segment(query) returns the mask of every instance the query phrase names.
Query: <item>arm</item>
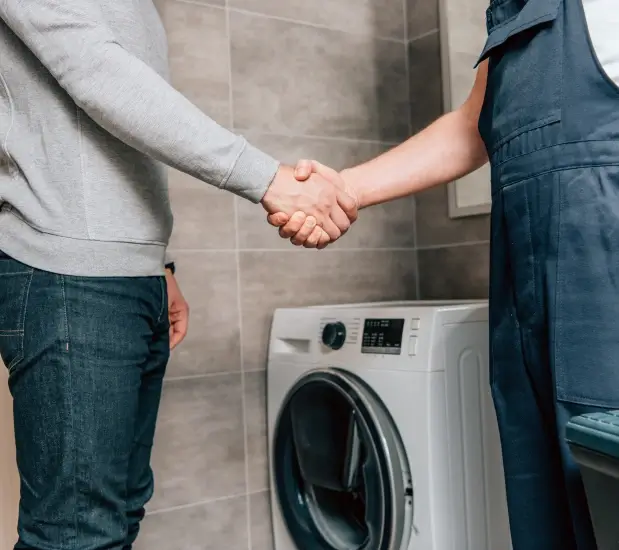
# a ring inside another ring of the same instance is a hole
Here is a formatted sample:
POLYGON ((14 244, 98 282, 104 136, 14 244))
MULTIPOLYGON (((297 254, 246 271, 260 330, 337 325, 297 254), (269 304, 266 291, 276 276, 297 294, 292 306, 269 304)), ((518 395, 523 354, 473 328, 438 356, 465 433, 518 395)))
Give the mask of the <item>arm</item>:
MULTIPOLYGON (((447 183, 463 176, 482 166, 488 160, 486 150, 478 131, 478 121, 485 94, 488 67, 486 61, 479 66, 472 91, 462 106, 440 118, 428 127, 399 146, 370 161, 339 173, 314 161, 300 161, 295 170, 295 177, 300 181, 305 181, 314 172, 333 182, 356 201, 358 209, 403 197, 442 183, 447 183)), ((268 216, 269 223, 280 228, 280 237, 292 239, 293 244, 310 248, 324 248, 329 242, 329 237, 316 226, 316 220, 299 211, 291 215, 280 212, 268 216)))
POLYGON ((487 153, 478 131, 478 121, 485 94, 488 67, 487 61, 479 66, 474 86, 468 98, 462 106, 440 118, 428 127, 399 146, 368 162, 340 172, 347 187, 355 193, 360 207, 370 206, 406 196, 439 184, 447 183, 463 176, 477 169, 487 162, 487 153))
POLYGON ((81 109, 108 132, 139 151, 217 187, 228 190, 255 202, 261 201, 279 167, 280 163, 251 146, 242 138, 224 129, 203 113, 148 66, 117 43, 113 30, 106 24, 99 7, 100 0, 0 0, 0 17, 30 49, 81 109))

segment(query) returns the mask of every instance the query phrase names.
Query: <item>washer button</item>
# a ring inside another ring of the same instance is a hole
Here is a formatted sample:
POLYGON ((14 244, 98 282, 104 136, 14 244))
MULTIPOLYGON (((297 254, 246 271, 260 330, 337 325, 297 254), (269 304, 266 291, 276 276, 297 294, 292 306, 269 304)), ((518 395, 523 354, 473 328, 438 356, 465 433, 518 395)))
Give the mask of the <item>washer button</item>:
POLYGON ((410 330, 418 330, 420 325, 420 320, 416 318, 415 318, 411 320, 410 330))
POLYGON ((415 356, 417 351, 417 343, 418 337, 412 334, 409 338, 408 352, 409 356, 415 356))

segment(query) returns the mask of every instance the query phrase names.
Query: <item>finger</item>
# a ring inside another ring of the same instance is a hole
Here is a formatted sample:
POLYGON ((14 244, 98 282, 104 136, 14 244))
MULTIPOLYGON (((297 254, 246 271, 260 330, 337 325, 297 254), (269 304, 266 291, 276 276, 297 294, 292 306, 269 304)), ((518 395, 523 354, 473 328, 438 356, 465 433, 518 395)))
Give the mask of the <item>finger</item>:
POLYGON ((280 227, 279 233, 282 238, 289 239, 299 232, 307 221, 307 216, 304 212, 298 211, 291 216, 289 221, 282 227, 280 227))
POLYGON ((326 233, 329 237, 331 241, 337 240, 341 235, 341 231, 331 218, 328 217, 323 221, 322 228, 326 233))
POLYGON ((315 226, 311 234, 307 238, 303 244, 304 248, 317 248, 318 245, 323 235, 324 235, 328 241, 328 237, 320 227, 315 226))
POLYGON ((188 318, 184 315, 180 320, 176 321, 171 325, 170 348, 172 350, 180 344, 184 339, 187 333, 188 325, 188 318))
POLYGON ((348 217, 344 211, 337 205, 331 210, 331 218, 332 220, 341 232, 342 235, 346 233, 350 227, 351 223, 348 217))
POLYGON ((330 243, 330 239, 327 234, 323 231, 322 231, 317 247, 318 250, 321 250, 327 247, 330 243))
POLYGON ((315 161, 311 161, 312 171, 331 182, 338 190, 337 200, 339 205, 346 214, 351 222, 355 222, 358 217, 358 205, 356 200, 348 195, 345 191, 345 184, 340 174, 334 169, 314 160, 315 161))
POLYGON ((177 312, 170 312, 169 314, 169 318, 170 322, 175 322, 179 320, 183 317, 184 313, 185 312, 179 311, 177 312))
POLYGON ((281 227, 285 225, 289 221, 290 217, 286 214, 282 212, 278 212, 280 213, 271 214, 267 216, 268 223, 275 227, 281 227))
POLYGON ((337 186, 341 191, 344 187, 342 177, 338 171, 315 160, 311 161, 311 171, 321 175, 321 176, 337 186))
POLYGON ((293 245, 299 246, 303 245, 316 228, 316 219, 310 215, 306 220, 306 221, 302 228, 296 234, 292 236, 291 241, 293 245))
POLYGON ((358 217, 358 209, 357 202, 351 197, 342 190, 337 190, 337 200, 338 204, 342 210, 346 215, 351 223, 355 222, 358 217))
POLYGON ((313 166, 312 160, 302 159, 298 161, 298 162, 295 168, 294 174, 295 178, 299 181, 305 181, 311 176, 312 172, 312 164, 313 166))

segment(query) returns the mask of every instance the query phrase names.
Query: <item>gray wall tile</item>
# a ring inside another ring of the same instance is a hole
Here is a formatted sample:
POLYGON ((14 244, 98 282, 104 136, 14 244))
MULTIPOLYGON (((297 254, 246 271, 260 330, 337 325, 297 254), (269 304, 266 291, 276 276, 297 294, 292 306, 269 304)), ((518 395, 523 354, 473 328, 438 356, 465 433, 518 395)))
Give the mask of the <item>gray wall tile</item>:
POLYGON ((241 496, 162 513, 149 515, 145 518, 140 536, 134 550, 247 550, 248 545, 247 528, 247 514, 246 497, 241 496))
POLYGON ((163 21, 168 37, 172 84, 189 99, 212 118, 226 126, 230 125, 229 85, 229 69, 228 42, 226 30, 226 14, 224 10, 194 3, 177 2, 168 0, 160 6, 163 21))
POLYGON ((417 246, 422 247, 455 244, 467 242, 488 240, 490 236, 490 219, 488 215, 452 219, 448 214, 448 191, 447 186, 438 186, 416 195, 417 205, 416 213, 417 223, 417 246))
POLYGON ((439 117, 443 111, 442 83, 440 51, 440 36, 437 32, 409 42, 409 52, 408 56, 410 87, 411 128, 413 133, 417 133, 439 117))
POLYGON ((420 294, 422 299, 479 299, 488 297, 489 253, 489 244, 484 244, 419 250, 420 294))
POLYGON ((250 495, 250 526, 251 532, 252 550, 274 550, 273 537, 271 518, 270 493, 267 491, 250 495))
POLYGON ((407 8, 408 30, 407 29, 408 38, 412 39, 420 36, 438 28, 439 26, 439 4, 438 0, 406 0, 407 8))
POLYGON ((245 396, 246 418, 247 444, 249 487, 249 492, 261 491, 268 488, 267 430, 266 409, 266 378, 265 371, 259 371, 245 373, 245 396))
MULTIPOLYGON (((337 170, 355 165, 370 159, 387 150, 390 146, 374 142, 360 142, 280 136, 251 132, 246 135, 252 143, 284 162, 293 165, 301 158, 315 159, 337 170)), ((408 248, 414 246, 414 196, 368 209, 361 212, 359 219, 347 235, 334 245, 338 248, 408 248)), ((277 231, 265 222, 265 211, 246 201, 239 200, 238 209, 239 246, 244 249, 288 249, 292 246, 289 241, 280 238, 277 231)))
POLYGON ((404 44, 385 41, 240 13, 231 12, 232 73, 234 116, 235 127, 298 135, 333 136, 391 141, 398 141, 408 135, 408 104, 404 44))
POLYGON ((404 6, 402 0, 314 0, 310 2, 303 0, 229 0, 229 5, 233 8, 238 8, 277 17, 281 17, 359 34, 371 35, 404 40, 405 34, 404 6))
POLYGON ((169 246, 170 250, 206 250, 210 249, 229 250, 236 248, 234 195, 215 188, 207 184, 175 170, 170 170, 169 187, 171 203, 174 215, 174 227, 169 246))
POLYGON ((293 252, 241 252, 241 292, 243 323, 244 369, 249 370, 265 369, 266 353, 270 323, 274 309, 278 307, 285 307, 398 299, 414 299, 416 294, 416 268, 414 251, 325 251, 309 253, 293 252))
POLYGON ((210 500, 227 496, 244 494, 246 489, 245 476, 245 458, 241 374, 236 374, 170 381, 165 383, 153 454, 153 466, 156 482, 155 496, 149 510, 158 510, 210 500))
POLYGON ((186 340, 173 352, 168 371, 168 378, 213 373, 240 371, 240 357, 239 318, 237 292, 237 265, 235 252, 177 252, 173 253, 177 268, 177 278, 182 291, 190 307, 190 325, 186 340))

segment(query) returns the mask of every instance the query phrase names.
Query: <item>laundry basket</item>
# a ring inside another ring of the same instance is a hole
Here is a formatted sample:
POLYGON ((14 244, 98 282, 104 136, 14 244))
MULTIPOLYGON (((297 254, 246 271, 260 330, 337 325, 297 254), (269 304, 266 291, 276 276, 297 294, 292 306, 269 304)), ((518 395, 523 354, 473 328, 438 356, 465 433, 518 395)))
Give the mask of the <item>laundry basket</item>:
POLYGON ((606 413, 594 413, 574 417, 567 425, 567 439, 574 457, 580 467, 586 490, 599 550, 619 550, 619 523, 618 519, 619 501, 619 410, 606 413))

